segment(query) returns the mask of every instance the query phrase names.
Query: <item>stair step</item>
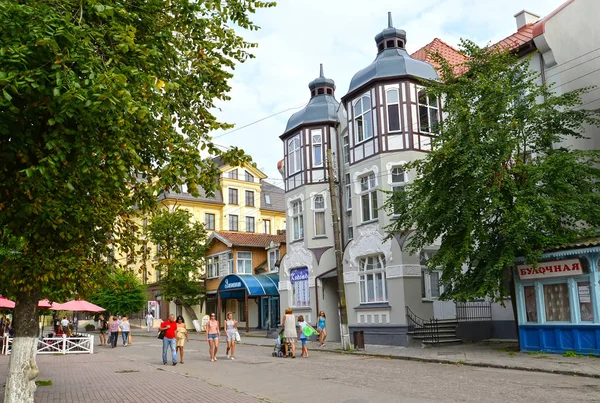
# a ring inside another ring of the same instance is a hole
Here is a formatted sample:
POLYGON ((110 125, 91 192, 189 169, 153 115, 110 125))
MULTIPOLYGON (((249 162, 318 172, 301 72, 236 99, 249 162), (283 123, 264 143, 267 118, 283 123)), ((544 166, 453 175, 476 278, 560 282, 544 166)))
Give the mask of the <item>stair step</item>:
MULTIPOLYGON (((432 331, 423 329, 419 329, 412 331, 406 333, 409 334, 429 334, 433 333, 432 331)), ((442 333, 446 334, 450 333, 454 334, 456 333, 455 329, 438 329, 438 331, 437 332, 441 334, 442 333)))
POLYGON ((462 343, 462 340, 457 338, 453 338, 455 339, 440 339, 437 343, 430 341, 423 341, 423 344, 431 344, 429 345, 437 344, 441 344, 462 343))
MULTIPOLYGON (((436 337, 441 341, 450 339, 452 340, 457 339, 456 335, 455 334, 451 334, 443 335, 441 334, 436 337)), ((422 334, 420 335, 411 335, 412 338, 416 340, 428 339, 433 337, 430 335, 422 334)))

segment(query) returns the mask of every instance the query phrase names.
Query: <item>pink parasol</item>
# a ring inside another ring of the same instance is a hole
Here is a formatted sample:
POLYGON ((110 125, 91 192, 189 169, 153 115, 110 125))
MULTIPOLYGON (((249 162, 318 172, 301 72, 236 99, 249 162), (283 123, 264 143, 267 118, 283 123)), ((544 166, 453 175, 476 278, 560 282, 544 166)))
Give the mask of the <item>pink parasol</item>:
POLYGON ((105 311, 105 309, 96 305, 91 303, 84 300, 72 300, 62 304, 56 304, 55 302, 53 309, 58 310, 70 311, 89 312, 101 312, 105 311))
POLYGON ((39 309, 43 309, 60 310, 58 307, 60 304, 56 303, 57 302, 50 303, 48 299, 43 299, 38 302, 38 307, 39 309))
POLYGON ((13 309, 15 306, 15 302, 12 301, 2 296, 0 296, 0 308, 9 309, 13 309))

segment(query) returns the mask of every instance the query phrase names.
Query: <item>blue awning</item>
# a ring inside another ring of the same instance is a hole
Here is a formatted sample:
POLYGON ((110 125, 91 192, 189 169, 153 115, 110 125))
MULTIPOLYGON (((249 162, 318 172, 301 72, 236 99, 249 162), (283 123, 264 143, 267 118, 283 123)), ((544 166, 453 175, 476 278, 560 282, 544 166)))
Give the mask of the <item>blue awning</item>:
POLYGON ((219 285, 217 292, 221 299, 238 299, 245 298, 246 291, 249 298, 264 296, 279 296, 278 286, 279 278, 278 274, 264 274, 250 275, 246 274, 236 275, 232 275, 225 276, 219 285))

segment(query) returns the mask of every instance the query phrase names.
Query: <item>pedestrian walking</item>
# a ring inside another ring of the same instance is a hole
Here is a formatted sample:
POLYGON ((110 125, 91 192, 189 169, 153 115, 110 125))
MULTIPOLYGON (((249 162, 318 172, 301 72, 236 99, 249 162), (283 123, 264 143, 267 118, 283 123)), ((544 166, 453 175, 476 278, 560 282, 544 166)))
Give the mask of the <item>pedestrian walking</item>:
POLYGON ((287 307, 285 311, 285 315, 282 324, 285 340, 286 342, 284 346, 285 350, 285 356, 288 357, 288 343, 291 344, 292 352, 292 358, 295 358, 295 351, 296 347, 295 345, 297 336, 296 321, 295 317, 291 308, 287 307))
POLYGON ((146 316, 146 318, 147 332, 149 333, 153 325, 153 320, 154 318, 151 312, 148 312, 146 316))
POLYGON ((162 356, 163 364, 167 365, 167 351, 170 347, 171 351, 172 364, 174 367, 177 363, 176 343, 175 336, 176 338, 177 323, 175 320, 175 314, 170 314, 167 321, 162 322, 159 328, 159 331, 165 331, 163 342, 162 356))
POLYGON ((300 332, 299 338, 301 342, 301 354, 303 358, 308 358, 308 350, 307 341, 308 337, 305 332, 306 327, 310 328, 315 335, 317 333, 315 329, 309 324, 305 321, 303 315, 298 316, 298 320, 299 334, 300 332))
POLYGON ((176 335, 176 350, 179 351, 179 362, 184 365, 184 347, 185 341, 189 342, 189 338, 188 333, 185 322, 183 316, 179 315, 176 320, 177 324, 176 335))
POLYGON ((112 317, 112 321, 109 323, 110 337, 110 341, 113 349, 117 347, 118 336, 119 330, 119 322, 116 317, 112 317))
POLYGON ((130 323, 127 316, 126 316, 122 318, 121 325, 120 324, 122 335, 123 346, 127 347, 129 343, 130 329, 130 323))
POLYGON ((206 325, 207 340, 209 347, 209 354, 212 362, 217 362, 217 357, 216 357, 218 349, 219 337, 219 324, 216 318, 216 314, 212 313, 209 320, 206 325))
POLYGON ((324 312, 325 311, 320 311, 317 323, 317 330, 319 333, 319 337, 320 347, 324 347, 325 345, 325 341, 327 336, 326 325, 326 316, 324 312))
POLYGON ((226 355, 228 359, 234 360, 235 348, 237 328, 237 321, 233 319, 233 315, 232 312, 228 312, 224 325, 224 331, 226 336, 227 346, 226 355))
POLYGON ((107 339, 106 334, 108 330, 108 324, 106 320, 105 319, 104 315, 100 315, 99 318, 99 324, 100 332, 99 337, 100 341, 100 345, 106 345, 107 343, 107 339))

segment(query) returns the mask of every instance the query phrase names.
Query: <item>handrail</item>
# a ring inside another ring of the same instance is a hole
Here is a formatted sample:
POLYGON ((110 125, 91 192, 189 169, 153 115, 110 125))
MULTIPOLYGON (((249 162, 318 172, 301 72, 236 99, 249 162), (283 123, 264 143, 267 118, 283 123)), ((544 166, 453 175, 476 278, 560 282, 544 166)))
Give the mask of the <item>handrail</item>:
POLYGON ((424 327, 425 320, 417 315, 411 310, 409 306, 406 306, 406 315, 409 323, 408 323, 410 328, 411 323, 409 322, 411 322, 418 327, 424 327))
POLYGON ((406 311, 407 323, 410 331, 423 336, 423 341, 432 343, 437 345, 439 342, 439 326, 438 319, 434 319, 426 320, 422 318, 417 315, 406 305, 406 311))

